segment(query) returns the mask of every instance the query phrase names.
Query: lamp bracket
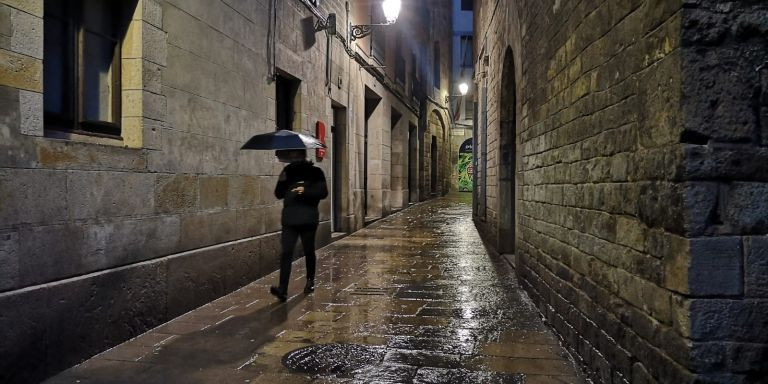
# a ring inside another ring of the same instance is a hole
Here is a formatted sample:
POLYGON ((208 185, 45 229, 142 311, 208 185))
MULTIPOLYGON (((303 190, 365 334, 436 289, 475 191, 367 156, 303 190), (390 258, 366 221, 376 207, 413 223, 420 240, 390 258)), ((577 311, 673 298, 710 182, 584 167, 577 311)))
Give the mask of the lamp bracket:
POLYGON ((373 26, 385 26, 395 24, 391 22, 385 23, 372 24, 350 25, 350 40, 354 40, 368 36, 371 34, 373 26))

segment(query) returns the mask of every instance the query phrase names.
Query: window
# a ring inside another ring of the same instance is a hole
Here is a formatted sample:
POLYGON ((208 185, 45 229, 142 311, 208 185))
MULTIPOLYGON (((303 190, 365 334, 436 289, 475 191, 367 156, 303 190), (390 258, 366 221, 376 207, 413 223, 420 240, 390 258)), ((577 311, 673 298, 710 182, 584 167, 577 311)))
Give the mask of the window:
POLYGON ((461 0, 461 10, 464 11, 473 11, 473 0, 461 0))
MULTIPOLYGON (((371 56, 381 64, 385 64, 386 44, 385 30, 378 26, 373 26, 371 36, 371 56)), ((374 24, 384 23, 385 18, 382 7, 378 4, 375 6, 371 6, 371 23, 374 24)))
POLYGON ((464 118, 468 120, 473 119, 475 110, 475 103, 470 100, 466 100, 465 98, 464 102, 465 112, 464 118))
POLYGON ((460 37, 460 59, 461 67, 467 68, 471 68, 474 66, 473 59, 473 36, 469 35, 465 35, 460 37))
POLYGON ((433 79, 435 88, 441 88, 441 59, 439 42, 435 42, 434 46, 433 67, 433 79))
POLYGON ((397 35, 396 47, 395 70, 395 78, 396 82, 402 85, 405 85, 406 77, 406 63, 405 58, 403 52, 403 36, 402 31, 399 31, 397 35))
POLYGON ((120 56, 121 44, 130 16, 126 2, 93 0, 44 0, 44 122, 47 130, 114 136, 121 136, 120 121, 121 115, 120 56))
POLYGON ((295 119, 297 107, 300 101, 299 89, 300 81, 285 75, 278 74, 276 78, 276 126, 278 130, 293 130, 300 122, 295 119))

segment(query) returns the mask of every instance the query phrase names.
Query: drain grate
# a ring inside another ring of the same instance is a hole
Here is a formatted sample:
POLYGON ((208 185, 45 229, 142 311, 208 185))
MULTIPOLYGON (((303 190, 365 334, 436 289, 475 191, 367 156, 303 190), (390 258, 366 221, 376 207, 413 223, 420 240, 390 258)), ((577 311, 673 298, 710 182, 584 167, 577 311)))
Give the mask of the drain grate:
POLYGON ((349 293, 352 295, 377 296, 388 296, 388 288, 363 287, 359 287, 354 289, 349 293))
POLYGON ((282 364, 291 369, 300 372, 311 374, 328 374, 341 375, 348 374, 354 371, 380 363, 384 355, 384 350, 380 348, 356 344, 317 344, 294 350, 284 355, 282 359, 282 364))

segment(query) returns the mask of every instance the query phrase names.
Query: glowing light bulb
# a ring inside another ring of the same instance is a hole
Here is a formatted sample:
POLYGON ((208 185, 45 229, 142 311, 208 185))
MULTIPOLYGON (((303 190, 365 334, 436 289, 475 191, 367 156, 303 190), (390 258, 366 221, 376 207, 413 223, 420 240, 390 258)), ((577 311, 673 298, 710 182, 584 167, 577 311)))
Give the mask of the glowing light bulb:
POLYGON ((382 4, 383 11, 386 19, 388 23, 395 23, 399 15, 401 7, 401 0, 385 0, 382 4))
POLYGON ((462 96, 466 95, 469 89, 469 85, 466 83, 460 83, 458 86, 459 91, 462 96))

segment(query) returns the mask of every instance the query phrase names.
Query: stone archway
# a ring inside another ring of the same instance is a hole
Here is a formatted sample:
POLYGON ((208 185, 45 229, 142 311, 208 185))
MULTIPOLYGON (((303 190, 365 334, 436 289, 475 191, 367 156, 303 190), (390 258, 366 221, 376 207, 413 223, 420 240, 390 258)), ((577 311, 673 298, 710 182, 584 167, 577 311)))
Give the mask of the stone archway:
POLYGON ((512 49, 508 46, 505 52, 501 78, 499 105, 499 163, 498 174, 499 178, 498 189, 498 209, 499 215, 498 252, 504 254, 513 254, 515 250, 515 211, 516 193, 515 182, 516 160, 516 123, 517 119, 516 110, 516 84, 514 58, 512 49))

